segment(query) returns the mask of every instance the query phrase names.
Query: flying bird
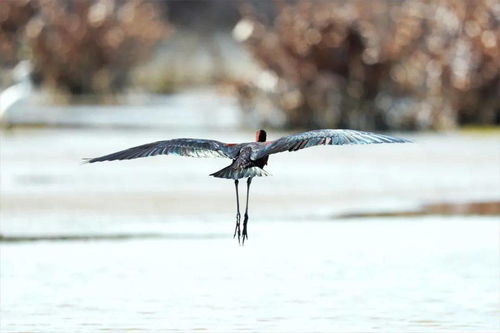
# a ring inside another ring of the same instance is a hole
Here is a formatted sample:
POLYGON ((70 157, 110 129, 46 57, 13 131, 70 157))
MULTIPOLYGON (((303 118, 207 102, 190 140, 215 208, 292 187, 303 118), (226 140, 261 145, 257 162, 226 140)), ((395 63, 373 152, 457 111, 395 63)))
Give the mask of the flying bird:
POLYGON ((233 238, 238 237, 238 242, 242 241, 243 245, 248 236, 248 205, 250 185, 254 177, 269 176, 270 174, 263 169, 268 162, 269 155, 281 152, 298 150, 319 145, 379 144, 384 143, 405 143, 411 141, 386 135, 345 129, 320 129, 283 137, 273 141, 266 141, 267 133, 263 130, 256 131, 256 141, 245 143, 225 143, 213 140, 201 139, 183 138, 159 141, 138 146, 99 157, 85 160, 89 163, 106 161, 125 160, 158 155, 178 155, 192 157, 222 157, 232 159, 232 164, 210 175, 214 177, 234 180, 236 192, 236 200, 237 208, 235 229, 233 238), (241 230, 241 221, 238 185, 241 178, 247 178, 247 187, 246 206, 241 230))

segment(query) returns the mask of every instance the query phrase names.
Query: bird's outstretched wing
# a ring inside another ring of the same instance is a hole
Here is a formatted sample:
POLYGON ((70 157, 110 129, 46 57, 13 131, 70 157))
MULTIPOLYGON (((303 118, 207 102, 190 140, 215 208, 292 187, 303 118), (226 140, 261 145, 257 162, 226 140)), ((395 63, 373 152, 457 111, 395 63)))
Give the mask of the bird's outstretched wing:
POLYGON ((294 151, 318 145, 338 145, 361 144, 396 143, 400 143, 411 142, 408 140, 374 133, 343 129, 325 129, 321 130, 315 130, 293 135, 286 136, 274 141, 264 143, 264 147, 253 152, 251 157, 254 161, 270 154, 286 151, 294 151))
POLYGON ((194 157, 218 157, 235 158, 238 153, 238 145, 228 144, 213 140, 182 138, 163 141, 159 141, 142 145, 95 158, 87 159, 86 162, 90 163, 106 161, 121 160, 125 160, 158 155, 176 155, 194 157))

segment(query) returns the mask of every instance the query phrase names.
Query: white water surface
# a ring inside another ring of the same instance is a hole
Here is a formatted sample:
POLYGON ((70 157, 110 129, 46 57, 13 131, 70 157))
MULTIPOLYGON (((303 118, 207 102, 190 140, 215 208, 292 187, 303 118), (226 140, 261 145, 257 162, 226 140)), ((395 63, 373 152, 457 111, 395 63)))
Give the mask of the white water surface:
MULTIPOLYGON (((500 140, 498 135, 448 134, 399 134, 414 140, 416 144, 309 148, 299 152, 272 155, 267 169, 273 176, 253 180, 250 201, 249 242, 242 248, 232 238, 235 214, 234 183, 207 176, 231 163, 223 159, 192 159, 164 156, 113 163, 81 164, 81 158, 98 156, 147 142, 178 137, 210 138, 228 142, 252 141, 254 131, 235 128, 227 124, 218 129, 196 126, 172 126, 177 120, 169 115, 181 105, 174 101, 159 127, 126 128, 152 110, 127 110, 118 129, 106 126, 110 121, 104 113, 100 128, 13 129, 0 132, 0 233, 9 239, 51 239, 42 241, 0 242, 0 332, 138 332, 193 331, 230 332, 499 332, 500 263, 499 216, 442 216, 342 219, 340 214, 405 211, 424 204, 496 201, 500 200, 500 140)), ((209 121, 190 112, 178 121, 191 124, 193 118, 209 121)), ((270 140, 287 133, 269 131, 270 140)), ((239 188, 243 202, 245 187, 243 181, 239 188)), ((76 116, 88 117, 83 107, 76 116)))
POLYGON ((231 238, 227 223, 165 223, 163 228, 166 238, 152 240, 39 242, 1 244, 2 312, 0 327, 2 332, 152 332, 204 330, 214 332, 463 332, 495 332, 499 331, 499 224, 496 218, 464 218, 420 217, 416 218, 379 218, 332 221, 273 222, 251 221, 250 238, 244 248, 231 238))

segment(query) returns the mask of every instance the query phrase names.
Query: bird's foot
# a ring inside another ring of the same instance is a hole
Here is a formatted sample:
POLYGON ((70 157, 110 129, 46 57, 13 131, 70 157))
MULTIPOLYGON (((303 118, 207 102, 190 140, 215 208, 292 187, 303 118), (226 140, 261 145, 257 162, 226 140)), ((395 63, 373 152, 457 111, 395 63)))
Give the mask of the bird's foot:
POLYGON ((234 233, 233 237, 234 239, 237 235, 238 237, 238 242, 240 243, 241 234, 240 229, 240 222, 241 216, 239 212, 238 212, 236 216, 236 224, 234 233))
POLYGON ((242 238, 242 243, 244 246, 245 239, 248 239, 247 226, 248 218, 248 214, 245 214, 244 217, 243 225, 242 238))

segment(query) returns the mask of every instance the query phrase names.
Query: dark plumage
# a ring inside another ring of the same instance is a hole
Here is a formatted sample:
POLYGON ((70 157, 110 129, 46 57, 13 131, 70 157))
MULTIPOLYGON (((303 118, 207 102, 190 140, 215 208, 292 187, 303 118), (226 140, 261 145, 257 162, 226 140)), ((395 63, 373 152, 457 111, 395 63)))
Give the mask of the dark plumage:
POLYGON ((298 134, 286 136, 274 141, 266 141, 266 132, 262 130, 256 132, 256 142, 252 142, 237 144, 229 144, 213 140, 187 138, 153 142, 99 157, 86 160, 89 163, 118 160, 125 160, 158 155, 177 155, 193 157, 225 157, 233 160, 231 165, 212 174, 211 176, 235 180, 238 207, 237 222, 235 233, 240 238, 239 202, 238 193, 238 180, 242 178, 248 178, 247 185, 247 206, 243 228, 243 241, 248 238, 246 228, 248 217, 247 213, 248 205, 248 193, 252 177, 269 175, 263 168, 267 163, 269 155, 286 151, 294 151, 318 145, 340 145, 363 144, 398 143, 411 142, 408 140, 380 134, 344 129, 324 129, 310 131, 298 134))
POLYGON ((324 130, 315 130, 298 134, 286 136, 274 141, 266 142, 265 137, 260 137, 261 142, 252 142, 237 144, 228 144, 218 141, 212 140, 185 138, 159 141, 142 145, 99 157, 86 160, 90 163, 119 160, 125 160, 158 155, 176 155, 192 157, 223 157, 233 159, 233 163, 228 167, 212 174, 213 177, 236 179, 245 178, 251 176, 265 176, 270 175, 262 169, 267 163, 267 158, 271 154, 287 151, 294 151, 318 145, 339 145, 362 144, 397 143, 410 142, 407 140, 379 134, 350 130, 336 130, 326 129, 324 130))
POLYGON ((150 143, 134 147, 107 155, 87 160, 88 163, 118 160, 125 160, 160 155, 177 155, 193 157, 220 157, 233 158, 237 157, 238 153, 237 147, 233 147, 219 141, 211 140, 183 138, 181 139, 175 139, 150 143))

